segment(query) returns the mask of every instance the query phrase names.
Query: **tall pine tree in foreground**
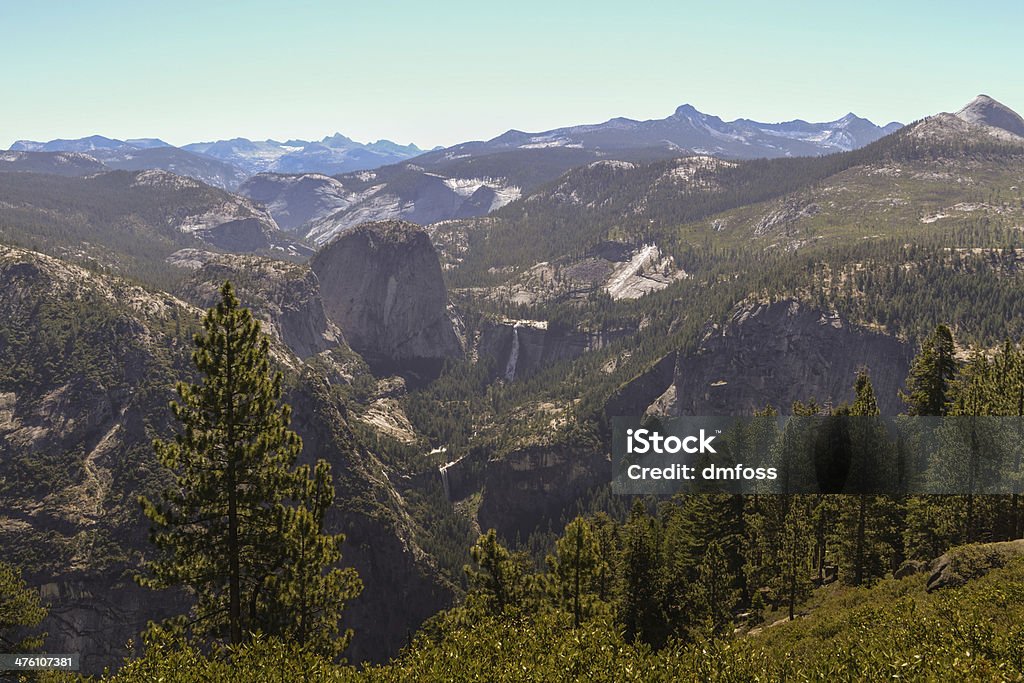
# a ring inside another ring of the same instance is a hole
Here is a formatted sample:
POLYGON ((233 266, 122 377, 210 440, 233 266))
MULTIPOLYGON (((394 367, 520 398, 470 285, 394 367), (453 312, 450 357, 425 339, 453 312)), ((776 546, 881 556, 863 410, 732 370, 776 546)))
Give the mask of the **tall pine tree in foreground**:
POLYGON ((241 307, 229 282, 223 285, 220 302, 204 316, 204 332, 196 336, 193 362, 202 375, 200 384, 177 384, 179 399, 170 406, 184 429, 171 441, 154 441, 157 459, 173 473, 173 483, 158 502, 141 497, 144 512, 153 524, 151 536, 159 551, 138 581, 154 589, 182 586, 196 599, 190 613, 171 620, 166 626, 204 641, 236 645, 247 641, 254 632, 283 637, 333 656, 347 644, 349 633, 337 638, 343 605, 360 593, 361 584, 353 569, 337 569, 343 536, 323 534, 323 515, 334 500, 329 464, 319 461, 313 479, 308 468, 294 466, 303 444, 290 427, 290 407, 282 404, 282 374, 270 371, 269 344, 249 310, 241 307))

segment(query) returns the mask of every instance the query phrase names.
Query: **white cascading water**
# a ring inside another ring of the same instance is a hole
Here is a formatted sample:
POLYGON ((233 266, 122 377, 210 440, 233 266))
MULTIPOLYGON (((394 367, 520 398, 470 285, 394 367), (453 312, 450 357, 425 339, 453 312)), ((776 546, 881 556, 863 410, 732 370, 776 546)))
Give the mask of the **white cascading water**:
POLYGON ((513 336, 511 349, 505 371, 505 379, 510 382, 514 380, 515 376, 519 352, 519 337, 518 332, 519 326, 517 323, 513 328, 513 336))
POLYGON ((451 500, 450 487, 447 469, 451 463, 447 463, 439 468, 441 479, 446 500, 451 500))

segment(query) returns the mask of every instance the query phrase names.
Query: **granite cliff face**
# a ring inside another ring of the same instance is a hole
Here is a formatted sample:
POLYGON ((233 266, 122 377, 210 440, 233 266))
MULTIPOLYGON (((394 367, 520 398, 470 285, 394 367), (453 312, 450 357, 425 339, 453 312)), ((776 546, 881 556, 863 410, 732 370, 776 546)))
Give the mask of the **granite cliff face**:
MULTIPOLYGON (((90 653, 84 664, 90 674, 118 664, 127 653, 124 646, 152 620, 182 611, 182 596, 141 590, 130 578, 140 559, 152 550, 147 540, 148 525, 135 501, 138 494, 154 495, 166 485, 166 474, 155 460, 150 443, 154 437, 168 438, 174 429, 167 406, 174 381, 190 377, 191 334, 196 331, 202 310, 169 294, 157 293, 26 250, 0 247, 0 414, 0 547, 51 602, 46 650, 90 653)), ((420 548, 392 468, 367 449, 350 429, 347 404, 329 384, 336 380, 291 352, 285 344, 313 351, 327 325, 305 340, 301 329, 289 331, 287 305, 315 305, 298 294, 315 292, 311 273, 275 281, 257 268, 240 292, 251 291, 281 337, 270 344, 275 363, 287 374, 285 401, 293 407, 293 427, 304 440, 303 459, 324 458, 332 464, 338 498, 327 519, 328 530, 346 533, 342 562, 357 569, 367 588, 346 610, 346 624, 358 633, 348 654, 351 660, 381 660, 393 655, 424 619, 450 604, 453 588, 438 576, 433 559, 420 548)), ((207 285, 195 280, 191 294, 201 299, 207 285)), ((202 267, 233 268, 217 259, 202 267)), ((227 271, 208 272, 214 282, 227 271)), ((338 354, 331 347, 317 357, 338 354)))
POLYGON ((530 533, 546 522, 560 519, 568 506, 596 486, 608 482, 611 476, 611 462, 607 455, 593 449, 538 445, 517 450, 502 458, 488 461, 483 474, 483 494, 477 517, 482 529, 494 528, 506 539, 527 538, 530 533))
POLYGON ((319 279, 326 312, 329 318, 339 325, 350 345, 364 356, 371 365, 380 368, 437 368, 444 359, 462 355, 462 346, 449 315, 448 298, 437 255, 426 233, 413 224, 395 221, 362 225, 333 241, 314 257, 310 265, 319 279))
POLYGON ((212 253, 194 249, 184 249, 168 258, 171 263, 195 270, 194 274, 178 289, 182 298, 203 309, 213 306, 219 299, 219 288, 226 281, 232 281, 238 295, 262 322, 264 331, 284 344, 299 358, 305 358, 345 344, 342 333, 327 317, 324 309, 317 277, 308 266, 259 257, 212 253))
POLYGON ((642 415, 647 411, 658 412, 659 398, 671 398, 665 396, 673 385, 677 356, 677 352, 672 352, 656 362, 652 367, 618 389, 606 402, 604 411, 606 419, 610 420, 616 417, 625 417, 642 415))
POLYGON ((630 330, 614 330, 603 332, 584 332, 550 327, 546 321, 528 320, 505 320, 496 322, 485 322, 481 327, 476 347, 480 359, 490 358, 494 363, 494 376, 509 381, 530 376, 539 370, 557 362, 576 359, 586 353, 603 347, 616 339, 629 334, 630 330))
POLYGON ((914 350, 895 338, 853 325, 838 315, 817 310, 795 300, 785 300, 774 303, 747 303, 736 308, 725 324, 709 326, 696 353, 678 355, 672 383, 659 401, 659 412, 671 415, 721 415, 748 414, 769 404, 786 414, 794 401, 815 398, 822 404, 830 401, 835 404, 852 399, 852 387, 858 368, 865 367, 869 371, 882 414, 897 414, 902 408, 897 394, 907 374, 914 350))
MULTIPOLYGON (((861 366, 869 370, 882 413, 895 414, 902 408, 897 393, 906 376, 914 351, 898 339, 854 325, 842 318, 791 299, 773 303, 748 302, 737 306, 722 323, 708 325, 695 352, 674 351, 653 362, 647 369, 619 388, 605 403, 606 418, 653 413, 667 415, 744 415, 770 404, 786 414, 794 401, 815 398, 821 404, 852 400, 852 384, 861 366)), ((610 478, 609 458, 603 447, 536 444, 479 462, 475 469, 470 457, 447 466, 442 475, 453 498, 465 496, 467 486, 483 490, 477 516, 481 528, 495 528, 505 539, 524 538, 536 529, 561 518, 571 506, 610 478)), ((477 346, 482 359, 487 352, 500 361, 495 371, 509 379, 537 368, 539 362, 560 352, 570 359, 585 352, 586 342, 574 344, 555 338, 542 326, 519 321, 483 329, 477 346)))

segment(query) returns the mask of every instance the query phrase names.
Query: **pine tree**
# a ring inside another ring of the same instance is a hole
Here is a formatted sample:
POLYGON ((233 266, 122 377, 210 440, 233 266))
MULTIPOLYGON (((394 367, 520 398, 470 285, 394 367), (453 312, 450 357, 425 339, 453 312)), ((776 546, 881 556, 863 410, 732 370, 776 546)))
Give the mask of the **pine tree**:
POLYGON ((738 592, 734 587, 734 576, 729 567, 721 542, 713 541, 708 545, 697 571, 697 578, 693 585, 692 594, 692 603, 695 608, 698 626, 711 636, 718 637, 727 634, 732 621, 732 611, 738 601, 738 592))
MULTIPOLYGON (((869 503, 869 496, 862 491, 857 494, 856 525, 854 563, 854 585, 860 585, 864 582, 866 543, 867 510, 869 503)), ((855 399, 850 411, 850 415, 864 417, 874 417, 880 414, 872 385, 866 371, 861 370, 858 374, 855 383, 855 399)), ((878 463, 869 463, 868 466, 876 466, 878 463)))
POLYGON ((774 586, 776 596, 787 605, 789 620, 795 619, 795 606, 809 597, 813 586, 807 564, 812 538, 811 520, 813 513, 811 496, 794 496, 785 516, 782 531, 779 574, 775 577, 774 586))
POLYGON ((305 485, 300 497, 307 505, 285 508, 281 528, 286 536, 284 562, 279 572, 270 578, 267 619, 277 619, 275 632, 292 641, 330 657, 338 656, 347 648, 352 636, 351 628, 339 635, 339 624, 345 603, 359 594, 363 585, 354 569, 336 567, 341 558, 342 534, 329 535, 322 533, 326 513, 335 500, 330 465, 321 460, 317 462, 310 478, 308 465, 299 469, 299 479, 305 485))
POLYGON ((513 554, 499 542, 495 529, 490 529, 486 534, 481 535, 469 552, 474 564, 464 566, 470 589, 467 598, 467 605, 470 610, 493 616, 497 616, 523 609, 529 601, 531 589, 530 578, 527 574, 525 560, 521 555, 513 554))
POLYGON ((878 416, 881 414, 869 375, 866 369, 860 369, 857 374, 854 385, 855 397, 854 402, 851 406, 850 415, 861 416, 878 416))
POLYGON ((855 399, 851 405, 839 408, 842 415, 839 419, 847 421, 856 453, 851 464, 848 479, 848 489, 851 494, 838 497, 836 504, 838 515, 836 546, 840 562, 847 580, 854 585, 860 585, 872 579, 884 576, 902 553, 902 538, 896 527, 902 520, 903 501, 879 493, 894 492, 898 479, 895 447, 878 418, 880 412, 868 372, 861 369, 854 383, 855 399))
POLYGON ((940 427, 940 447, 933 452, 928 474, 933 484, 947 489, 954 486, 966 488, 964 503, 964 534, 968 542, 986 538, 1005 538, 1016 534, 1014 496, 977 496, 994 485, 1018 485, 1021 433, 1019 420, 1012 421, 996 418, 1022 412, 1019 401, 1022 393, 1014 348, 1008 344, 990 360, 982 351, 974 351, 953 388, 950 410, 951 419, 940 427))
POLYGON ((648 515, 642 501, 636 500, 623 530, 622 573, 618 610, 619 618, 625 629, 627 641, 640 640, 655 646, 661 645, 665 635, 665 616, 661 606, 662 590, 662 564, 656 519, 648 515))
POLYGON ((15 653, 30 652, 42 646, 45 634, 31 633, 47 615, 47 610, 41 603, 39 594, 28 587, 22 578, 19 569, 0 561, 0 653, 15 653))
POLYGON ((598 540, 589 522, 582 517, 578 517, 567 525, 561 538, 556 541, 555 554, 547 556, 548 574, 551 580, 549 588, 556 605, 571 612, 574 618, 574 626, 578 628, 582 622, 592 614, 597 606, 602 578, 607 572, 607 558, 601 555, 598 540))
MULTIPOLYGON (((952 334, 947 326, 939 325, 923 344, 913 363, 906 382, 907 392, 901 392, 901 397, 907 406, 907 413, 912 416, 942 416, 948 413, 953 396, 957 371, 952 334)), ((927 559, 938 555, 959 539, 959 534, 953 530, 952 516, 960 513, 961 501, 958 497, 935 496, 916 496, 907 501, 907 527, 903 534, 905 547, 912 549, 911 554, 927 559), (921 547, 930 549, 922 555, 921 547)))
POLYGON ((151 537, 159 552, 138 578, 140 584, 157 589, 182 586, 196 599, 190 613, 169 621, 168 626, 203 640, 241 644, 256 631, 310 642, 335 655, 334 641, 345 602, 357 596, 362 586, 352 570, 335 569, 343 536, 322 534, 323 515, 334 499, 329 466, 321 460, 316 467, 316 479, 311 482, 308 467, 294 467, 303 443, 290 428, 290 406, 280 405, 282 374, 270 371, 269 342, 249 310, 241 307, 229 282, 221 288, 222 299, 203 319, 204 332, 196 336, 193 362, 202 376, 200 384, 177 384, 178 399, 170 408, 184 429, 171 441, 154 441, 157 459, 173 473, 173 483, 157 503, 141 496, 142 509, 153 525, 151 537))
POLYGON ((920 416, 927 415, 938 416, 946 414, 950 385, 956 374, 956 364, 954 344, 951 332, 946 325, 940 324, 922 345, 921 350, 913 363, 906 382, 907 392, 901 392, 901 396, 908 408, 908 415, 920 416))

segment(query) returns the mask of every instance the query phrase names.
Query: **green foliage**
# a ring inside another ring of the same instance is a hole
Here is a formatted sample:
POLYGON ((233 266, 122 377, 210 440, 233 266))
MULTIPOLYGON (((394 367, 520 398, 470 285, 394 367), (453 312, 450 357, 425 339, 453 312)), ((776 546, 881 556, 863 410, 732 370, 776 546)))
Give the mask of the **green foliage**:
POLYGON ((508 613, 517 613, 532 606, 535 588, 532 578, 527 571, 527 559, 522 555, 512 553, 499 542, 495 530, 491 529, 479 538, 477 542, 470 550, 472 564, 465 567, 469 588, 466 600, 467 608, 471 613, 498 616, 508 613))
POLYGON ((166 631, 156 630, 147 635, 144 656, 129 661, 114 674, 104 678, 113 682, 158 681, 173 683, 289 683, 297 680, 338 683, 361 679, 355 669, 336 665, 312 649, 278 639, 259 636, 240 646, 229 646, 217 656, 206 653, 194 643, 166 631))
POLYGON ((620 589, 616 608, 627 642, 642 641, 656 646, 665 643, 667 626, 661 598, 663 582, 660 527, 647 513, 641 502, 637 501, 622 531, 622 551, 620 589))
POLYGON ((549 584, 548 589, 555 605, 573 615, 574 624, 578 627, 582 622, 588 620, 607 606, 610 595, 610 579, 612 571, 608 555, 602 553, 602 544, 591 522, 582 517, 578 517, 566 526, 562 536, 555 544, 555 553, 547 558, 549 584))
POLYGON ((28 587, 21 576, 21 572, 7 563, 0 561, 0 653, 22 653, 35 651, 42 646, 45 635, 34 631, 47 615, 47 609, 41 603, 39 594, 28 587))
POLYGON ((735 639, 675 640, 659 651, 626 640, 619 626, 602 617, 575 628, 570 614, 546 612, 531 616, 488 616, 451 626, 438 635, 420 634, 401 656, 387 665, 357 669, 333 665, 296 647, 261 639, 233 650, 230 660, 213 659, 184 644, 171 641, 149 646, 144 657, 129 663, 111 681, 160 680, 170 683, 241 680, 271 683, 299 678, 314 681, 576 681, 708 681, 714 683, 746 681, 821 680, 991 681, 1020 679, 1024 671, 1024 561, 1015 560, 962 587, 927 595, 920 575, 899 581, 887 580, 872 588, 831 590, 808 616, 735 639))
POLYGON ((733 586, 733 578, 720 542, 712 541, 708 546, 697 572, 697 578, 694 584, 692 594, 692 603, 696 612, 695 617, 702 632, 709 637, 721 637, 730 633, 732 622, 733 610, 738 601, 738 593, 733 586))
POLYGON ((354 570, 336 568, 343 536, 322 534, 324 515, 333 502, 334 492, 328 464, 320 460, 311 479, 308 467, 293 468, 302 442, 289 427, 290 407, 280 406, 282 374, 270 374, 269 344, 248 309, 241 308, 229 282, 224 284, 221 302, 206 314, 203 334, 197 336, 193 360, 203 379, 199 385, 178 384, 179 402, 172 403, 172 411, 184 428, 172 441, 154 441, 157 457, 174 475, 174 483, 157 503, 142 496, 143 511, 153 524, 152 539, 159 552, 139 578, 142 584, 156 589, 185 586, 196 601, 189 615, 174 619, 169 626, 204 640, 240 644, 257 632, 287 637, 333 656, 346 646, 349 633, 336 639, 342 608, 362 589, 354 570))
POLYGON ((329 464, 320 459, 310 477, 308 465, 298 468, 299 490, 296 497, 303 505, 284 508, 279 524, 279 533, 283 535, 282 556, 276 573, 266 579, 267 602, 262 630, 331 657, 339 656, 347 648, 352 636, 351 628, 339 635, 339 624, 345 604, 359 595, 363 585, 353 568, 338 568, 344 534, 323 534, 325 516, 333 504, 335 494, 329 464))
POLYGON ((956 367, 952 334, 946 325, 939 325, 923 344, 907 379, 907 392, 901 395, 907 405, 908 415, 946 415, 950 383, 954 376, 956 367))

